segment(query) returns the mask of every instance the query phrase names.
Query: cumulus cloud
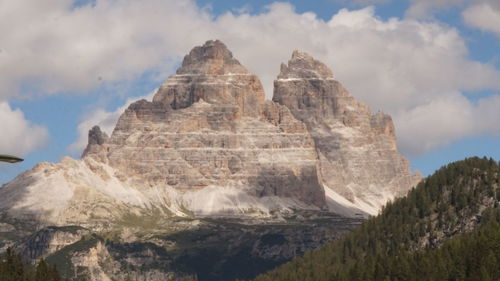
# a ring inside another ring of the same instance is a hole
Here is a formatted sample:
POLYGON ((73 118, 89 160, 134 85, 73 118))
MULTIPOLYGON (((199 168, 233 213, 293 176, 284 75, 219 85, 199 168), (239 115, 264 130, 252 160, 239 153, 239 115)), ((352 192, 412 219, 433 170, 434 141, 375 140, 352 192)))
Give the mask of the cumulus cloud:
POLYGON ((493 96, 481 99, 476 103, 472 103, 462 95, 455 93, 443 95, 428 103, 420 105, 399 116, 395 119, 397 128, 399 129, 400 141, 400 147, 403 151, 408 152, 414 155, 419 155, 463 138, 481 135, 488 135, 496 137, 500 137, 500 109, 500 96, 493 96))
POLYGON ((464 10, 463 15, 464 21, 469 25, 476 28, 486 31, 495 33, 496 35, 500 37, 500 2, 496 2, 496 5, 491 2, 483 2, 478 4, 473 5, 464 10))
MULTIPOLYGON (((26 96, 59 92, 80 92, 97 87, 102 83, 117 83, 134 81, 146 72, 170 73, 191 48, 209 39, 222 39, 241 62, 261 78, 268 98, 272 97, 272 82, 279 71, 279 64, 287 61, 294 49, 301 49, 308 52, 332 68, 337 79, 344 83, 354 96, 368 104, 374 111, 381 109, 393 115, 402 148, 407 155, 429 150, 464 135, 478 134, 490 130, 498 130, 493 125, 481 131, 470 130, 465 126, 456 126, 457 132, 438 136, 433 126, 440 123, 442 110, 438 107, 446 105, 446 100, 451 99, 459 106, 477 108, 459 92, 489 89, 500 90, 500 71, 491 65, 470 60, 464 40, 455 28, 436 22, 421 22, 410 18, 382 20, 376 16, 373 7, 356 10, 341 10, 326 21, 318 18, 314 13, 297 13, 291 4, 275 3, 259 14, 248 14, 244 10, 215 17, 208 11, 198 7, 194 1, 155 0, 128 1, 124 0, 99 0, 91 5, 72 6, 72 0, 50 0, 40 4, 25 0, 4 2, 0 3, 0 74, 0 98, 15 95, 26 96), (419 136, 429 136, 418 143, 410 141, 415 132, 401 126, 419 126, 419 136), (434 141, 430 136, 440 137, 442 141, 434 141)), ((81 149, 85 141, 88 128, 95 124, 107 126, 116 120, 117 113, 96 110, 79 126, 80 138, 77 144, 72 145, 73 150, 81 149)), ((481 111, 471 110, 475 121, 486 117, 481 111)), ((443 6, 456 0, 438 0, 443 6)), ((431 2, 423 0, 415 0, 413 4, 431 2)))
POLYGON ((190 37, 200 35, 197 30, 210 20, 208 15, 198 8, 190 1, 173 1, 151 0, 140 1, 110 0, 101 0, 81 6, 73 6, 73 0, 56 0, 40 1, 20 0, 18 1, 1 1, 0 6, 0 74, 0 99, 64 92, 83 92, 105 83, 116 83, 133 79, 147 71, 168 69, 177 62, 193 41, 190 37))
POLYGON ((68 147, 68 151, 74 155, 78 155, 82 153, 88 142, 88 133, 91 128, 96 125, 100 127, 102 131, 110 136, 120 116, 130 104, 138 100, 145 99, 151 101, 154 94, 158 90, 154 90, 154 91, 146 95, 140 97, 132 98, 128 99, 122 106, 113 111, 107 111, 102 108, 98 108, 89 113, 82 117, 82 120, 79 124, 77 128, 78 136, 77 140, 68 147))
POLYGON ((0 145, 0 154, 4 154, 25 155, 30 152, 45 145, 48 138, 48 130, 44 127, 32 124, 24 118, 24 115, 21 110, 17 109, 13 110, 7 102, 0 102, 0 119, 2 124, 0 126, 1 130, 0 145))

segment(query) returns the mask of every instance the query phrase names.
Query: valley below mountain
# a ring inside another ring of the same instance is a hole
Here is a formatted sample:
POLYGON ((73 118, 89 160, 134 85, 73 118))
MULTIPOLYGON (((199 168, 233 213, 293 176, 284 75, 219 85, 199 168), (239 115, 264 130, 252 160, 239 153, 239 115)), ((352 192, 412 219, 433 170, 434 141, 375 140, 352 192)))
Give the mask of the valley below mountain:
POLYGON ((50 227, 38 231, 30 236, 20 245, 21 253, 24 258, 34 260, 44 257, 47 262, 56 265, 61 274, 74 280, 86 278, 93 280, 222 280, 248 279, 255 277, 257 273, 269 270, 296 256, 317 248, 329 241, 337 239, 361 223, 363 219, 351 219, 327 213, 302 213, 300 218, 288 218, 284 220, 257 224, 237 218, 213 218, 170 221, 167 227, 151 224, 154 221, 145 221, 136 225, 131 219, 114 232, 96 233, 78 226, 50 227))

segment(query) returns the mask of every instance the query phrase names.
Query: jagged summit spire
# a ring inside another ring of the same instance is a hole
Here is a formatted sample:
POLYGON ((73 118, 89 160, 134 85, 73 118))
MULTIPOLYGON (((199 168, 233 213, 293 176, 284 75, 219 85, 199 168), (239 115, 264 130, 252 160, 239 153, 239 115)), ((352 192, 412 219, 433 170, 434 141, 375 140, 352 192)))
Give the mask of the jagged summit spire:
POLYGON ((233 57, 232 53, 228 49, 220 40, 209 40, 202 46, 198 46, 192 49, 185 57, 182 66, 177 70, 177 74, 170 77, 165 81, 153 98, 153 103, 160 103, 172 109, 181 109, 189 107, 200 100, 212 104, 228 106, 236 106, 240 108, 239 114, 246 116, 258 116, 261 109, 261 105, 265 103, 265 98, 263 89, 259 79, 253 75, 233 57))
POLYGON ((331 70, 323 63, 315 59, 307 53, 299 50, 294 50, 292 54, 292 58, 288 61, 288 65, 281 64, 281 70, 278 79, 301 78, 318 78, 322 79, 333 78, 333 74, 331 70))
POLYGON ((90 129, 88 133, 88 144, 84 151, 82 155, 82 158, 86 156, 86 155, 100 150, 101 146, 109 139, 108 135, 104 132, 103 132, 99 126, 96 125, 90 129))
POLYGON ((241 65, 239 61, 235 59, 225 44, 218 40, 209 40, 202 46, 198 46, 192 49, 189 54, 185 56, 182 65, 182 67, 177 70, 177 74, 206 74, 213 75, 236 74, 249 74, 248 70, 243 66, 241 65))

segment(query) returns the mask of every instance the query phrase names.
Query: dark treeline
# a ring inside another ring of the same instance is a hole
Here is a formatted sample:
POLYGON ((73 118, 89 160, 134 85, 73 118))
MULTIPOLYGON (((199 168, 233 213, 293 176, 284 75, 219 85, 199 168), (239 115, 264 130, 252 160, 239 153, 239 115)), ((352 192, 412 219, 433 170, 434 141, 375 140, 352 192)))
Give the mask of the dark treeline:
POLYGON ((43 259, 35 266, 29 265, 23 262, 20 255, 13 250, 9 248, 0 258, 0 280, 3 281, 60 281, 61 279, 59 274, 55 266, 47 264, 43 259))
POLYGON ((407 197, 398 199, 386 206, 378 217, 372 218, 340 240, 330 243, 319 249, 297 258, 272 271, 257 277, 257 281, 294 280, 303 280, 376 281, 449 280, 500 280, 500 208, 498 202, 500 198, 500 165, 491 159, 470 158, 465 160, 449 164, 428 177, 410 191, 407 197))

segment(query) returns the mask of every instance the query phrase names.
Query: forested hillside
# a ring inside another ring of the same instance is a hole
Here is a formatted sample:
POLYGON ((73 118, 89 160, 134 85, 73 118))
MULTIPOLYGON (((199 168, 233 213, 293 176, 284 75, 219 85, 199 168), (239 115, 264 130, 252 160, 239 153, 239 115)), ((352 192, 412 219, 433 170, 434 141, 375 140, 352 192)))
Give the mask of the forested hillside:
POLYGON ((490 159, 470 158, 445 166, 424 180, 415 188, 410 191, 407 197, 398 199, 386 206, 380 215, 370 219, 340 240, 330 243, 318 250, 309 253, 257 278, 258 281, 277 280, 347 280, 351 281, 390 280, 500 280, 500 211, 499 204, 500 194, 499 179, 500 167, 498 163, 490 159))
POLYGON ((25 263, 21 258, 22 257, 13 250, 9 248, 4 254, 0 256, 0 280, 3 281, 57 281, 61 280, 60 276, 55 266, 47 264, 43 259, 34 267, 25 263))

